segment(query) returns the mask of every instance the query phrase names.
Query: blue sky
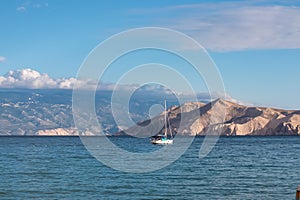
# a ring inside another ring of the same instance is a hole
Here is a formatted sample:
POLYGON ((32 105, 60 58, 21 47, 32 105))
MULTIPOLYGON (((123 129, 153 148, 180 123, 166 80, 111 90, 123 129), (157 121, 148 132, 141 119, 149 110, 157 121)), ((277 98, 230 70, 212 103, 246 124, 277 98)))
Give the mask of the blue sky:
POLYGON ((75 77, 78 69, 84 59, 93 48, 101 42, 112 35, 128 29, 149 26, 155 26, 169 28, 182 32, 195 39, 206 48, 221 72, 227 92, 233 97, 242 101, 261 105, 300 109, 299 75, 300 71, 300 1, 294 0, 272 1, 263 0, 239 1, 144 1, 61 1, 57 0, 45 1, 30 0, 26 1, 2 0, 0 4, 0 76, 11 70, 30 68, 45 73, 54 78, 75 77))

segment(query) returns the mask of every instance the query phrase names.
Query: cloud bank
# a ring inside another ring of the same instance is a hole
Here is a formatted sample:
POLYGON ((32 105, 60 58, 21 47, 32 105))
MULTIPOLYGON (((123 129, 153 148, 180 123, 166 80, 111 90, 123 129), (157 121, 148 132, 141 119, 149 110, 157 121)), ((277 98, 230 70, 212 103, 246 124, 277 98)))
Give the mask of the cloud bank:
POLYGON ((3 76, 0 76, 0 88, 9 88, 32 89, 72 89, 76 83, 78 87, 85 89, 93 89, 97 84, 97 90, 108 90, 106 91, 120 90, 124 91, 129 90, 135 90, 140 88, 144 91, 149 91, 153 90, 160 91, 167 91, 166 89, 164 90, 159 86, 152 86, 152 85, 140 87, 138 84, 125 84, 105 83, 101 82, 98 86, 96 81, 88 80, 78 80, 75 78, 60 78, 56 79, 52 78, 46 73, 41 73, 32 69, 29 68, 25 69, 21 69, 13 71, 12 70, 7 73, 3 76))
POLYGON ((53 88, 66 89, 71 89, 73 86, 76 80, 75 78, 68 78, 54 79, 43 73, 40 73, 34 70, 27 68, 29 69, 23 69, 14 71, 10 71, 6 74, 4 76, 0 76, 0 87, 3 88, 17 88, 38 89, 49 89, 53 88))
MULTIPOLYGON (((96 83, 93 81, 88 81, 78 80, 75 78, 62 78, 56 79, 52 78, 47 74, 39 72, 29 68, 12 71, 9 72, 3 76, 0 76, 0 88, 21 89, 73 89, 75 84, 83 84, 83 88, 89 89, 94 88, 96 83)), ((106 91, 128 91, 143 92, 139 94, 154 95, 152 94, 167 96, 171 95, 175 95, 181 98, 186 99, 186 101, 190 101, 191 94, 187 93, 178 93, 160 85, 156 84, 150 84, 141 86, 137 84, 120 84, 116 85, 115 83, 101 83, 97 88, 97 90, 106 91)), ((197 93, 197 97, 199 101, 206 101, 208 102, 214 99, 220 98, 224 99, 241 104, 246 105, 252 105, 248 103, 241 102, 232 97, 226 93, 216 93, 210 94, 206 92, 197 93)))

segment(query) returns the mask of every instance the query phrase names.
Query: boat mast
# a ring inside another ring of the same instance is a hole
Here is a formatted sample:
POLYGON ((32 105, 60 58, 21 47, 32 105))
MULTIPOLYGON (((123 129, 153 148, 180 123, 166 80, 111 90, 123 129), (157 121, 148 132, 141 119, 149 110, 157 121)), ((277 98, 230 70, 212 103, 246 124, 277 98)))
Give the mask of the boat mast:
POLYGON ((167 121, 169 125, 169 130, 171 138, 173 138, 173 136, 170 122, 170 118, 168 116, 167 121))
POLYGON ((166 102, 166 98, 164 102, 165 112, 165 116, 164 120, 165 128, 165 136, 167 139, 167 113, 166 102))

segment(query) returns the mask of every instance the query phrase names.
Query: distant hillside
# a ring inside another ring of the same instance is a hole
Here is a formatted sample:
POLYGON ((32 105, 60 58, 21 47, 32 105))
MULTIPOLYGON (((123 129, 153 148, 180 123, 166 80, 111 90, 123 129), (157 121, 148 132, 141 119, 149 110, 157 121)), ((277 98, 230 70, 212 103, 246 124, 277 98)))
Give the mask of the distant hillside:
MULTIPOLYGON (((289 111, 270 108, 254 107, 248 107, 220 99, 209 103, 193 102, 195 103, 185 103, 180 107, 174 96, 167 96, 168 100, 169 109, 167 110, 170 120, 172 131, 178 134, 191 135, 204 135, 215 132, 212 130, 220 130, 223 135, 300 135, 300 111, 289 111), (210 117, 217 118, 221 116, 219 110, 225 110, 226 112, 224 123, 218 122, 210 124, 210 117), (180 120, 182 116, 186 116, 181 126, 179 126, 180 120)), ((31 89, 0 89, 0 135, 78 135, 74 125, 72 113, 72 90, 50 89, 35 90, 31 89)), ((129 107, 131 116, 134 121, 144 126, 149 124, 149 110, 152 105, 157 104, 163 105, 163 101, 166 96, 155 92, 137 92, 132 96, 129 107)), ((114 120, 111 110, 111 91, 98 91, 95 98, 96 106, 95 106, 98 119, 102 126, 104 133, 109 134, 116 133, 121 134, 114 120)), ((163 115, 162 114, 151 119, 151 126, 143 130, 142 133, 150 136, 162 131, 163 125, 163 115)), ((141 134, 141 130, 137 126, 127 129, 134 134, 141 134)), ((94 135, 89 132, 85 134, 94 135)))
MULTIPOLYGON (((0 135, 78 135, 74 126, 72 111, 72 90, 56 89, 0 89, 0 135)), ((154 104, 162 104, 164 97, 163 95, 154 93, 136 92, 133 96, 129 106, 132 119, 136 122, 147 119, 149 119, 149 108, 154 104), (144 97, 147 93, 148 97, 144 97)), ((119 130, 114 120, 111 110, 111 91, 97 91, 95 99, 96 104, 95 108, 98 119, 102 126, 104 133, 113 133, 119 130)), ((169 96, 170 100, 170 104, 176 104, 176 102, 172 96, 169 96)))
MULTIPOLYGON (((217 131, 220 131, 221 135, 233 136, 256 135, 264 136, 279 135, 300 135, 300 111, 292 110, 283 110, 271 108, 259 107, 248 107, 220 99, 206 104, 199 102, 182 104, 182 106, 173 106, 167 110, 171 126, 170 127, 173 133, 184 135, 202 135, 213 134, 217 131), (223 117, 220 115, 222 110, 226 111, 224 122, 217 121, 213 122, 210 121, 211 117, 214 119, 223 117), (183 115, 185 116, 180 127, 179 124, 183 115)), ((163 127, 163 113, 160 115, 150 120, 146 120, 138 124, 143 127, 149 125, 147 134, 146 132, 141 133, 141 128, 137 125, 125 131, 131 135, 145 135, 150 136, 157 132, 164 133, 164 128, 158 131, 156 127, 163 127)), ((118 134, 124 134, 124 132, 120 132, 118 134)))

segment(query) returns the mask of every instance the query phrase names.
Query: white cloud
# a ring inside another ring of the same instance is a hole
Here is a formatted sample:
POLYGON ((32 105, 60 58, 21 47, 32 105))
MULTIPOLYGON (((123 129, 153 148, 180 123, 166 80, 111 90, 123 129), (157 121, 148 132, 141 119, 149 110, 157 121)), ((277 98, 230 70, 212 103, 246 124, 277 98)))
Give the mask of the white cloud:
POLYGON ((61 89, 72 89, 76 81, 76 79, 74 78, 70 78, 68 79, 65 78, 61 79, 57 79, 57 87, 61 89))
POLYGON ((137 89, 140 87, 136 84, 118 85, 111 83, 100 83, 98 86, 96 81, 92 80, 78 80, 75 78, 60 78, 56 79, 52 78, 47 74, 36 71, 32 69, 26 68, 28 69, 22 69, 13 71, 9 71, 8 73, 3 76, 0 76, 0 88, 16 88, 39 89, 73 89, 74 85, 76 84, 78 88, 85 89, 93 89, 96 85, 98 90, 105 90, 109 91, 116 90, 122 90, 124 91, 133 89, 137 89))
MULTIPOLYGON (((213 93, 205 92, 200 92, 196 93, 197 100, 205 103, 206 103, 220 98, 228 101, 242 105, 249 106, 253 106, 254 104, 247 102, 241 101, 233 97, 229 94, 225 92, 211 92, 213 93)), ((180 93, 175 95, 183 99, 187 102, 194 101, 194 94, 186 93, 180 93)))
POLYGON ((18 11, 26 11, 26 7, 22 6, 20 6, 15 9, 18 11))
POLYGON ((198 41, 206 48, 215 51, 231 51, 249 49, 289 49, 300 48, 300 8, 299 4, 290 3, 290 6, 279 2, 277 5, 266 2, 252 1, 229 1, 218 3, 207 3, 180 5, 151 10, 151 16, 161 16, 162 13, 166 13, 173 18, 163 18, 157 19, 160 25, 184 32, 198 41))
POLYGON ((36 4, 29 2, 25 2, 27 3, 24 3, 17 7, 16 10, 22 12, 22 11, 26 11, 32 8, 36 9, 45 8, 49 6, 49 4, 47 3, 34 3, 36 4))
MULTIPOLYGON (((26 69, 22 69, 9 72, 3 76, 0 76, 0 88, 12 88, 35 89, 73 89, 74 85, 77 84, 78 88, 85 89, 94 89, 98 82, 91 80, 78 80, 75 78, 61 78, 57 79, 51 78, 48 74, 42 73, 28 68, 26 69)), ((175 95, 188 101, 194 96, 189 93, 179 93, 171 90, 158 84, 148 84, 144 85, 132 84, 125 84, 105 83, 102 82, 98 85, 97 90, 112 91, 138 91, 146 94, 169 95, 175 95)), ((227 93, 214 93, 210 94, 206 92, 197 93, 197 98, 201 101, 210 101, 213 99, 222 98, 236 103, 245 104, 233 98, 227 93)))
POLYGON ((5 57, 1 56, 0 57, 0 63, 5 61, 7 59, 5 57))
POLYGON ((0 87, 3 88, 24 88, 35 89, 48 88, 52 88, 71 89, 72 88, 75 81, 75 79, 74 78, 66 79, 54 79, 50 77, 46 74, 42 74, 34 70, 30 69, 21 69, 23 70, 10 71, 6 74, 4 76, 0 76, 0 87))

